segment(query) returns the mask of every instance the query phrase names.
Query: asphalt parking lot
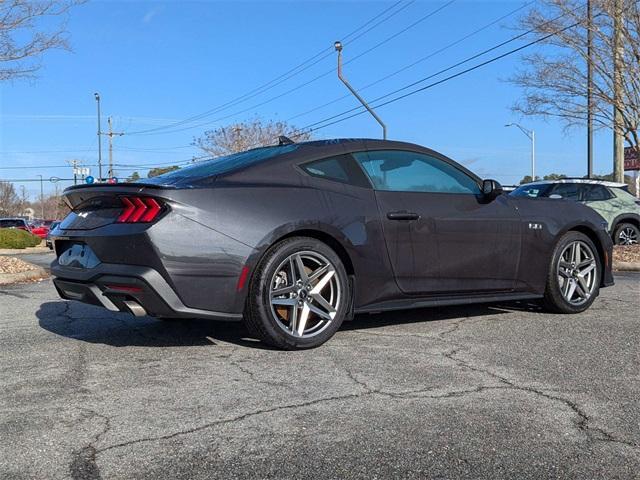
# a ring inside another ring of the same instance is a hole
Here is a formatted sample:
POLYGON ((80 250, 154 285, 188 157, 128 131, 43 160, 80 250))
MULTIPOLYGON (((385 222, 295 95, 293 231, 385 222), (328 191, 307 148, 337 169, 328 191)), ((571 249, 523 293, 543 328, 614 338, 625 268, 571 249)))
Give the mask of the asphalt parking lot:
POLYGON ((272 351, 247 338, 241 325, 196 321, 162 322, 58 300, 50 280, 0 289, 0 385, 0 478, 74 479, 349 478, 512 478, 640 478, 640 274, 617 275, 617 286, 605 290, 589 312, 575 316, 543 314, 534 304, 513 304, 432 309, 356 317, 322 348, 304 352, 272 351))

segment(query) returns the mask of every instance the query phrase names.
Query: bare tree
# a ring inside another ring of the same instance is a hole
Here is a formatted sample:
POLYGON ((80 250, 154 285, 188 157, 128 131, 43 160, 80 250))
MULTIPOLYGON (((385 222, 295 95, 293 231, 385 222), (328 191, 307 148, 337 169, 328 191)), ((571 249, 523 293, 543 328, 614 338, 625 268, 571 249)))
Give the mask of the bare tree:
POLYGON ((65 29, 65 17, 71 7, 80 3, 84 3, 84 0, 0 0, 0 81, 33 76, 40 67, 41 58, 44 53, 53 49, 70 49, 65 29), (48 17, 59 17, 60 21, 53 28, 47 29, 41 28, 40 22, 48 17))
POLYGON ((282 121, 271 121, 265 122, 258 118, 205 132, 201 138, 195 138, 193 144, 214 157, 243 151, 253 148, 275 144, 280 135, 294 137, 294 141, 305 141, 311 139, 311 134, 307 132, 300 132, 294 127, 282 121))
POLYGON ((629 146, 636 147, 640 144, 638 130, 640 123, 640 8, 637 0, 591 0, 593 8, 593 22, 589 23, 584 0, 541 0, 520 23, 523 29, 532 30, 540 36, 556 33, 544 42, 552 47, 523 57, 525 67, 509 80, 524 89, 524 98, 513 107, 516 112, 526 115, 535 115, 560 118, 567 128, 585 125, 587 116, 587 67, 589 59, 587 48, 587 31, 591 30, 593 37, 592 61, 593 73, 593 118, 596 127, 615 129, 614 113, 617 108, 623 120, 618 127, 629 146), (621 54, 620 97, 614 96, 614 50, 616 46, 614 31, 615 9, 622 7, 623 20, 620 24, 621 54))
POLYGON ((59 191, 45 196, 41 201, 39 197, 36 201, 30 203, 29 206, 35 211, 37 216, 41 216, 40 212, 44 212, 44 219, 55 220, 59 220, 65 217, 69 213, 69 208, 64 201, 59 191))
POLYGON ((16 192, 13 184, 5 181, 0 181, 0 216, 12 216, 20 213, 21 202, 16 192))

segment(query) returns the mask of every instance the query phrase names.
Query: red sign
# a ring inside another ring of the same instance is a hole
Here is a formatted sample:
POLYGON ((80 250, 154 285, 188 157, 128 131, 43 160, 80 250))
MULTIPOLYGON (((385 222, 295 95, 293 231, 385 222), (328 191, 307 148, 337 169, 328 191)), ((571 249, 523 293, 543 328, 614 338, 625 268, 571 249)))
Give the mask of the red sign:
POLYGON ((627 171, 637 170, 640 171, 640 152, 638 148, 628 147, 625 148, 624 165, 624 170, 627 171))

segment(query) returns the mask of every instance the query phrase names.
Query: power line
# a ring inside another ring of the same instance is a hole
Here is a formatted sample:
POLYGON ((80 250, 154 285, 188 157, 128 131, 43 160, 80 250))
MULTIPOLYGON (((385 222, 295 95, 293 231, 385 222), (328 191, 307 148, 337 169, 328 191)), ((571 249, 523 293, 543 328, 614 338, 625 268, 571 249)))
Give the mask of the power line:
MULTIPOLYGON (((307 70, 332 54, 332 47, 326 47, 311 57, 282 74, 244 94, 237 97, 223 104, 196 115, 187 118, 177 122, 149 129, 135 131, 126 133, 129 135, 147 134, 176 127, 182 125, 196 121, 229 108, 272 89, 291 78, 307 70)), ((385 22, 415 2, 415 0, 412 0, 404 4, 392 13, 358 35, 352 38, 358 32, 401 4, 403 0, 400 0, 384 10, 345 36, 346 39, 351 38, 350 43, 356 40, 381 24, 385 22)))
MULTIPOLYGON (((335 72, 333 68, 317 76, 282 93, 256 104, 239 111, 234 112, 218 118, 210 120, 186 127, 160 132, 152 132, 140 135, 170 134, 201 127, 227 119, 253 110, 276 100, 307 86, 312 83, 335 72)), ((403 33, 419 24, 455 2, 456 0, 450 0, 449 2, 431 11, 400 31, 395 33, 344 63, 346 65, 358 59, 392 40, 402 33, 403 33)))
MULTIPOLYGON (((370 83, 359 89, 359 91, 367 89, 399 74, 443 52, 484 31, 537 1, 532 0, 527 3, 492 21, 462 37, 430 53, 403 67, 370 83)), ((288 122, 292 120, 308 114, 326 107, 346 98, 351 98, 351 94, 345 94, 330 101, 306 111, 295 115, 284 120, 288 122)))
MULTIPOLYGON (((183 159, 171 161, 147 163, 141 164, 130 164, 114 163, 114 167, 121 169, 125 169, 129 168, 136 169, 136 168, 143 169, 147 167, 155 167, 169 165, 185 165, 192 162, 210 158, 210 155, 202 155, 200 156, 196 156, 189 159, 183 159)), ((69 165, 42 165, 34 166, 18 166, 0 167, 0 170, 11 170, 34 169, 68 168, 69 168, 69 165)), ((81 167, 97 167, 97 164, 77 164, 81 167)))
MULTIPOLYGON (((477 69, 518 52, 533 45, 544 41, 558 34, 581 24, 581 22, 577 22, 573 24, 555 32, 546 35, 517 48, 511 50, 502 54, 449 76, 437 81, 381 103, 374 105, 374 108, 379 108, 398 101, 428 89, 446 82, 477 69)), ((324 124, 313 128, 303 127, 299 133, 292 135, 294 138, 303 134, 321 129, 365 113, 365 109, 345 117, 326 123, 326 121, 346 114, 363 107, 356 107, 341 113, 315 123, 311 125, 324 124)), ((383 99, 417 84, 434 75, 432 75, 382 96, 375 100, 383 99)))

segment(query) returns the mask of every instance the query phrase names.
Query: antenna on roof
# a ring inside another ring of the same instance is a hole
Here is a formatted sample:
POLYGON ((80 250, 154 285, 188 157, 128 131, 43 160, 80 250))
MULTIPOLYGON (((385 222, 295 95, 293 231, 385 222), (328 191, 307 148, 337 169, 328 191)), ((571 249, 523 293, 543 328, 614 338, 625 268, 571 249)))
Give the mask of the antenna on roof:
POLYGON ((282 135, 280 136, 278 136, 278 144, 279 146, 286 145, 290 145, 295 143, 293 140, 286 136, 282 135))

